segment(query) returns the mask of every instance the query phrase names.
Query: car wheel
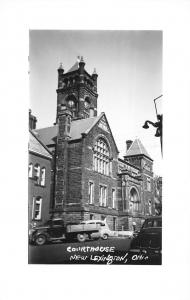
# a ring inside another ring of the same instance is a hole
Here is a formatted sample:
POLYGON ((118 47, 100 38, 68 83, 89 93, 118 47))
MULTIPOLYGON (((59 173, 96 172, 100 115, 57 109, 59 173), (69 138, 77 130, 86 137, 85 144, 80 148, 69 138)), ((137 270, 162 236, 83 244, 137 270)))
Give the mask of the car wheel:
POLYGON ((86 239, 86 235, 81 233, 77 234, 77 240, 80 242, 84 242, 86 239))
POLYGON ((102 238, 103 240, 107 240, 108 238, 108 234, 103 234, 102 238))
POLYGON ((46 236, 41 234, 42 235, 40 235, 35 239, 35 243, 40 246, 40 245, 44 245, 46 242, 46 236))

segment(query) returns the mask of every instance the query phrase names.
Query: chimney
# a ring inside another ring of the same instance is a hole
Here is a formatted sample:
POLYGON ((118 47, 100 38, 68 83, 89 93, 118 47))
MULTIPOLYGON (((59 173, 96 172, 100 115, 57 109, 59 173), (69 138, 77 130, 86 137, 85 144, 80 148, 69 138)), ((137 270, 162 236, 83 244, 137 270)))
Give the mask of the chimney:
POLYGON ((127 140, 126 143, 126 151, 128 151, 128 150, 132 144, 134 142, 131 140, 127 140))
POLYGON ((31 130, 36 129, 37 118, 33 115, 31 113, 31 109, 29 109, 29 129, 31 130))

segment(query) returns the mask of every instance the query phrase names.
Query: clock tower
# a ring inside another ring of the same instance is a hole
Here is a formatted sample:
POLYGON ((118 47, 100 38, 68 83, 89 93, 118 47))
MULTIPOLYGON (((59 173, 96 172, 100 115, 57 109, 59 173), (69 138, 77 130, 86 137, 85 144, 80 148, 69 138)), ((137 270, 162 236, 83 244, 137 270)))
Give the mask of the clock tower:
POLYGON ((86 118, 93 117, 97 116, 97 100, 98 96, 97 91, 97 78, 98 76, 95 69, 91 76, 85 69, 85 63, 82 57, 78 57, 76 62, 68 72, 64 74, 64 70, 61 63, 58 69, 58 78, 57 101, 57 110, 56 123, 58 123, 58 118, 60 113, 64 107, 71 111, 72 119, 81 119, 86 118))

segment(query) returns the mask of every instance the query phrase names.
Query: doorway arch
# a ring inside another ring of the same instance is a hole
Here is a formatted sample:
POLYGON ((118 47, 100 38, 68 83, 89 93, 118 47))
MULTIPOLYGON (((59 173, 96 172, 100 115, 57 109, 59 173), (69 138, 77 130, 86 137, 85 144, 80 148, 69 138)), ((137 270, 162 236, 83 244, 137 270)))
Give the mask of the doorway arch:
POLYGON ((137 212, 139 212, 140 206, 140 199, 138 191, 135 187, 131 187, 130 191, 129 192, 130 208, 130 209, 132 213, 137 212))

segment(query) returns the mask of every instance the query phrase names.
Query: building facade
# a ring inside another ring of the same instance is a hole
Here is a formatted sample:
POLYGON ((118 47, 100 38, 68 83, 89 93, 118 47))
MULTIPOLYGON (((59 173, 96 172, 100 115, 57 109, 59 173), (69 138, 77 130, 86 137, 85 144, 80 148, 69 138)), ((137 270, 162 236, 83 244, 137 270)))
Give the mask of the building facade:
POLYGON ((85 69, 85 63, 82 56, 68 72, 64 73, 64 70, 61 64, 58 70, 57 107, 56 121, 52 127, 33 130, 33 134, 48 148, 52 156, 51 163, 52 172, 50 177, 51 181, 50 200, 50 216, 62 217, 66 223, 86 220, 91 219, 99 219, 106 220, 111 230, 131 230, 140 227, 144 219, 148 215, 154 215, 153 178, 153 174, 152 170, 153 162, 146 150, 138 138, 133 141, 127 141, 127 145, 126 154, 123 159, 119 158, 119 152, 113 136, 107 119, 105 113, 97 114, 97 101, 98 97, 97 90, 97 74, 95 70, 91 76, 85 69))
POLYGON ((50 209, 51 187, 51 172, 52 156, 48 149, 38 140, 31 130, 29 133, 29 163, 28 178, 29 176, 28 191, 29 196, 28 199, 28 213, 29 227, 35 224, 38 225, 42 224, 50 218, 50 209))

